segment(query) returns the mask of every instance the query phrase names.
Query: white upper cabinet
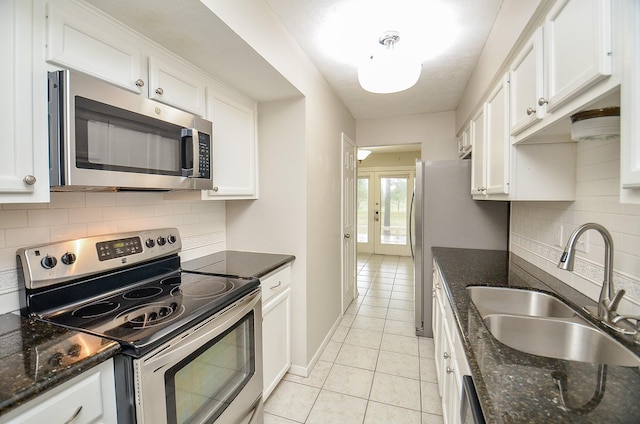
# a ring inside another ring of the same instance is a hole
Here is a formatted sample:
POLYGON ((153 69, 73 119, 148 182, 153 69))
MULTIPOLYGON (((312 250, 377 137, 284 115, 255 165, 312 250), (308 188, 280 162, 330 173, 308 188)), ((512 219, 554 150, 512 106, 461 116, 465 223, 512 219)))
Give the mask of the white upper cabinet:
POLYGON ((9 85, 0 98, 0 127, 4 133, 0 140, 0 203, 48 202, 49 198, 47 131, 46 88, 46 71, 42 62, 37 60, 44 52, 38 37, 43 36, 42 32, 33 28, 33 20, 44 11, 37 7, 33 8, 30 1, 18 0, 0 1, 0 26, 2 33, 0 40, 0 52, 6 61, 0 69, 0 79, 9 85))
POLYGON ((201 116, 205 116, 205 82, 200 78, 192 73, 184 66, 179 66, 179 64, 162 61, 154 57, 149 57, 149 78, 148 93, 149 97, 160 102, 175 106, 201 116))
POLYGON ((544 24, 546 85, 544 100, 548 102, 547 111, 552 112, 576 96, 611 74, 612 70, 611 17, 611 7, 610 0, 559 0, 548 14, 544 24))
POLYGON ((471 195, 482 195, 486 194, 486 168, 485 164, 486 146, 485 119, 485 108, 483 104, 470 121, 470 133, 473 153, 471 159, 472 163, 471 186, 471 195))
POLYGON ((509 88, 508 75, 506 75, 498 84, 488 97, 486 103, 485 111, 486 129, 486 150, 485 155, 486 179, 486 194, 490 195, 495 194, 509 194, 509 176, 510 154, 509 123, 509 88))
POLYGON ((537 100, 544 96, 543 85, 543 28, 539 27, 514 60, 510 68, 510 108, 511 134, 516 134, 544 117, 546 109, 546 104, 539 105, 537 100))
POLYGON ((206 116, 214 122, 213 189, 203 192, 203 199, 255 199, 258 195, 256 116, 256 104, 246 99, 240 99, 239 96, 223 95, 220 89, 208 95, 209 112, 206 116))
POLYGON ((548 137, 545 141, 542 130, 557 122, 561 123, 616 88, 620 83, 620 72, 615 72, 612 34, 612 9, 611 0, 557 0, 533 35, 521 48, 509 67, 511 88, 510 133, 513 137, 512 143, 531 142, 565 142, 571 139, 567 137, 548 137))
POLYGON ((640 118, 640 59, 640 3, 636 0, 625 0, 623 12, 624 16, 625 51, 624 56, 624 73, 621 94, 621 136, 620 140, 621 146, 621 193, 620 197, 622 203, 640 203, 640 118))
POLYGON ((206 84, 200 74, 186 64, 176 60, 164 59, 153 55, 150 48, 145 49, 144 43, 136 39, 133 33, 118 25, 104 15, 84 5, 66 0, 50 0, 48 7, 47 62, 79 71, 172 106, 203 116, 205 112, 205 88, 206 84))
POLYGON ((51 0, 48 4, 48 22, 46 58, 48 62, 85 73, 137 93, 146 93, 146 77, 141 68, 142 64, 142 54, 139 46, 132 42, 130 34, 107 21, 103 16, 90 12, 77 4, 61 0, 51 0))

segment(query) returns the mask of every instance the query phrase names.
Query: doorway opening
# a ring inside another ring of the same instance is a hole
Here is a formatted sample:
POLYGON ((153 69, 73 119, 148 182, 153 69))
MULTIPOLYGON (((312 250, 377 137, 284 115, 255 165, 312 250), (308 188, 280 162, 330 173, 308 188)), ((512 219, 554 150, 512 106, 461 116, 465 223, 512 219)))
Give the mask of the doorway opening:
POLYGON ((411 242, 410 233, 412 225, 411 200, 413 192, 415 171, 415 160, 421 157, 420 144, 385 146, 361 148, 371 151, 370 155, 358 164, 357 190, 357 252, 387 255, 411 256, 411 242))

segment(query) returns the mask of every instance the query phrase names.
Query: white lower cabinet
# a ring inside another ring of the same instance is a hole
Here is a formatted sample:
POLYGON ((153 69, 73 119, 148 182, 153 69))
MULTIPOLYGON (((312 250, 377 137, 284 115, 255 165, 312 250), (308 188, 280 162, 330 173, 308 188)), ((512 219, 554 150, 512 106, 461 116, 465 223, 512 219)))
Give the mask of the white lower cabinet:
POLYGON ((290 291, 291 265, 285 265, 261 280, 263 297, 262 302, 263 321, 262 325, 263 339, 263 399, 266 400, 291 366, 291 295, 290 291))
POLYGON ((434 262, 433 271, 433 282, 434 286, 433 293, 433 327, 435 350, 436 374, 438 378, 439 389, 442 399, 442 407, 443 419, 445 424, 451 423, 456 424, 460 423, 460 412, 463 375, 470 375, 470 369, 465 356, 461 337, 459 333, 451 307, 444 290, 443 280, 434 262))
POLYGON ((0 423, 25 424, 60 423, 87 424, 117 424, 113 359, 109 359, 101 364, 48 391, 14 410, 0 417, 0 423))

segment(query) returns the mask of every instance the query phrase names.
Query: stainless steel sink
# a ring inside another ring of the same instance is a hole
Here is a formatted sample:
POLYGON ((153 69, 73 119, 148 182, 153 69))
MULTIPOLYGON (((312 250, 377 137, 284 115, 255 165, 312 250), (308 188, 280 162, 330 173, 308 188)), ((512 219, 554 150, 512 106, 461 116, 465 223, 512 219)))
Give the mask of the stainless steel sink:
POLYGON ((640 358, 622 344, 593 325, 560 299, 545 293, 522 289, 499 287, 473 286, 467 288, 468 294, 479 312, 489 332, 499 341, 510 347, 526 353, 553 358, 593 363, 635 367, 640 366, 640 358))
POLYGON ((640 366, 640 358, 620 343, 600 330, 590 325, 573 321, 526 316, 494 314, 484 317, 485 325, 496 339, 508 346, 527 353, 554 358, 594 363, 634 367, 640 366))
POLYGON ((545 293, 521 289, 501 287, 473 286, 467 287, 468 294, 483 318, 488 315, 494 313, 546 317, 570 318, 576 316, 576 312, 569 306, 557 298, 545 293))

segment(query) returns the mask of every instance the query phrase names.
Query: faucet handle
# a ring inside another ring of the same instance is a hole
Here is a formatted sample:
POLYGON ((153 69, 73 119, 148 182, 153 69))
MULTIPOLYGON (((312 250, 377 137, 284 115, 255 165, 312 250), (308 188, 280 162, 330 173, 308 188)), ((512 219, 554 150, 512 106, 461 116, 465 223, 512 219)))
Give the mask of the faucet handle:
POLYGON ((607 300, 608 299, 603 300, 603 305, 605 309, 609 312, 615 312, 621 300, 625 293, 626 293, 624 289, 621 289, 615 293, 613 299, 607 300))
POLYGON ((621 321, 625 321, 631 323, 629 324, 634 324, 630 321, 635 321, 635 326, 637 331, 640 331, 640 315, 617 315, 616 317, 612 319, 612 323, 616 324, 620 322, 621 321))

